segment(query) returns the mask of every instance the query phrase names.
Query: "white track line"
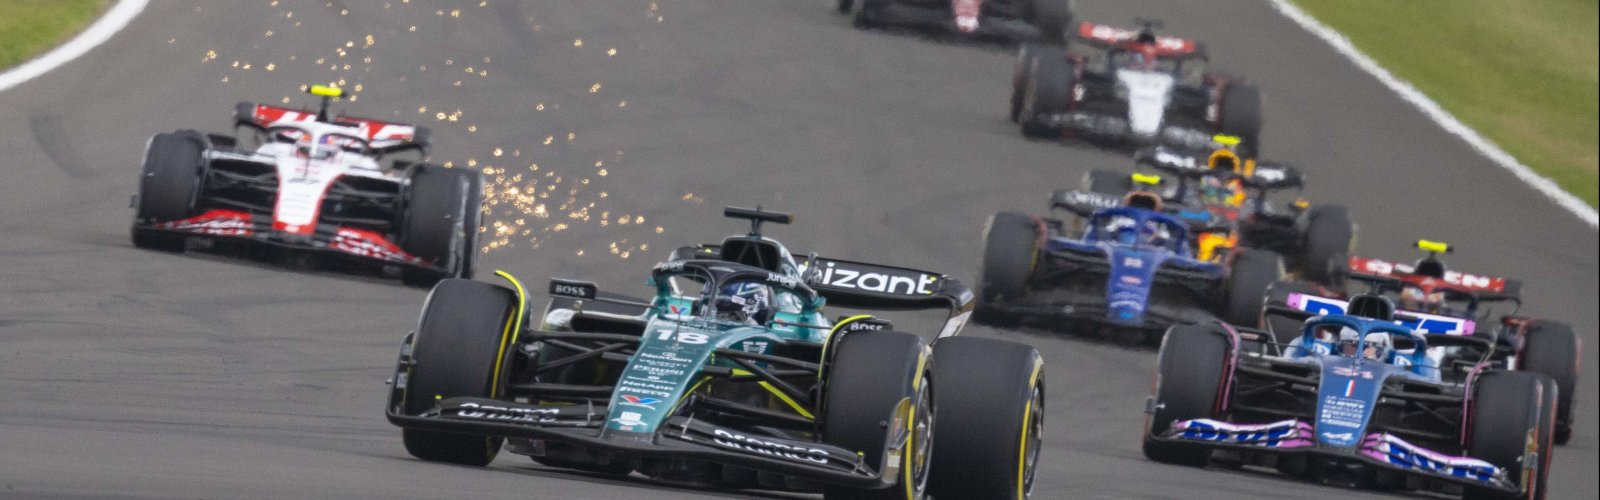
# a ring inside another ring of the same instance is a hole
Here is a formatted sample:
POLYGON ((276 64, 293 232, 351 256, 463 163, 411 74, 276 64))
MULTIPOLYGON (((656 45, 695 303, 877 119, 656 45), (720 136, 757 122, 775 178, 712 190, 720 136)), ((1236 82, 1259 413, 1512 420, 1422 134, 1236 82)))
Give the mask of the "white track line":
POLYGON ((1326 42, 1336 51, 1373 76, 1403 99, 1417 108, 1448 132, 1462 139, 1482 155, 1509 171, 1563 208, 1577 216, 1593 228, 1600 227, 1600 214, 1582 200, 1563 190, 1553 181, 1538 174, 1470 127, 1460 121, 1410 84, 1400 79, 1358 50, 1345 36, 1318 21, 1286 0, 1269 0, 1281 14, 1326 42))
POLYGON ((0 75, 0 91, 4 91, 48 72, 80 56, 106 41, 123 28, 146 7, 148 0, 121 0, 98 20, 80 35, 40 57, 36 58, 0 75))

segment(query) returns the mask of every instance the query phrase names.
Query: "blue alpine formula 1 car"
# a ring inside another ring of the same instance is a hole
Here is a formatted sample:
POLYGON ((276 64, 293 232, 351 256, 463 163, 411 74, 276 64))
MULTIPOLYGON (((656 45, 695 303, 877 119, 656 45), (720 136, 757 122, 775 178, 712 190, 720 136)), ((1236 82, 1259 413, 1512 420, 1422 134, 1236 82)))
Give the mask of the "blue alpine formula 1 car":
POLYGON ((640 474, 679 485, 824 493, 827 498, 919 499, 924 497, 1025 499, 1031 492, 1043 425, 1043 360, 1035 349, 1018 343, 956 336, 972 311, 973 296, 961 283, 935 273, 811 256, 799 263, 782 244, 759 234, 762 222, 789 223, 788 214, 730 208, 724 214, 752 221, 752 231, 714 244, 683 247, 651 271, 654 294, 648 301, 599 291, 592 283, 552 279, 550 303, 538 317, 524 288, 507 273, 505 286, 464 280, 443 280, 428 298, 417 330, 405 337, 387 410, 388 420, 402 428, 406 451, 424 460, 476 466, 488 465, 502 447, 548 466, 617 475, 640 474), (864 309, 945 309, 950 312, 941 330, 922 336, 895 331, 888 321, 863 314, 827 319, 824 305, 864 309))
POLYGON ((1287 474, 1345 486, 1461 493, 1468 499, 1543 498, 1550 463, 1559 389, 1554 380, 1542 374, 1496 368, 1486 356, 1464 374, 1430 363, 1428 349, 1485 348, 1486 341, 1470 337, 1425 334, 1396 322, 1393 303, 1378 294, 1352 298, 1348 315, 1322 315, 1305 321, 1301 336, 1287 345, 1272 343, 1270 333, 1215 323, 1173 327, 1162 341, 1156 386, 1146 408, 1148 416, 1143 448, 1146 457, 1159 462, 1200 466, 1220 458, 1238 464, 1274 467, 1287 474))
POLYGON ((1160 211, 1160 198, 1152 192, 1134 192, 1123 201, 1093 192, 1056 192, 1051 208, 1069 210, 1074 220, 1041 217, 1012 212, 1000 212, 987 222, 976 319, 984 323, 1010 325, 1037 319, 1085 332, 1091 330, 1133 332, 1152 344, 1169 325, 1207 321, 1218 316, 1230 321, 1258 318, 1265 289, 1283 276, 1282 258, 1271 251, 1240 248, 1215 261, 1197 260, 1190 244, 1190 224, 1160 211))

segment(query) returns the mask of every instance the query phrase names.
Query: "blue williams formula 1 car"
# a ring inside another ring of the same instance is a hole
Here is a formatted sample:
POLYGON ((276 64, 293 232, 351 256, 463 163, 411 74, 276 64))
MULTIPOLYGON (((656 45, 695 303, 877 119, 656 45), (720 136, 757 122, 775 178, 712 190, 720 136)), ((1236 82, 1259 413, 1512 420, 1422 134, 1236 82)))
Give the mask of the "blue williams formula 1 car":
POLYGON ((986 228, 977 319, 988 324, 1013 325, 1032 319, 1048 320, 1081 332, 1091 330, 1078 325, 1110 327, 1098 329, 1137 333, 1140 340, 1153 343, 1169 325, 1205 321, 1220 316, 1229 321, 1258 318, 1263 294, 1269 285, 1283 276, 1282 258, 1269 251, 1241 248, 1213 261, 1197 260, 1189 242, 1190 224, 1160 211, 1159 195, 1140 191, 1128 195, 1125 207, 1106 194, 1059 191, 1052 198, 1053 208, 1070 210, 1082 222, 1003 212, 991 217, 986 228))
POLYGON ((1148 458, 1160 462, 1204 467, 1219 449, 1234 463, 1273 467, 1285 473, 1337 485, 1461 493, 1468 499, 1543 498, 1550 461, 1558 386, 1543 374, 1497 369, 1485 357, 1466 373, 1444 370, 1428 361, 1428 350, 1459 348, 1484 342, 1470 337, 1425 334, 1396 323, 1393 303, 1376 294, 1353 297, 1348 314, 1317 316, 1305 322, 1301 336, 1287 346, 1271 343, 1268 333, 1214 323, 1173 327, 1162 342, 1155 392, 1147 405, 1147 431, 1142 449, 1148 458))
POLYGON ((971 313, 972 295, 961 283, 935 273, 814 257, 798 263, 781 243, 760 235, 762 222, 789 223, 787 214, 730 208, 725 215, 752 220, 752 231, 715 244, 681 248, 652 271, 653 297, 647 301, 601 292, 585 281, 551 280, 552 300, 541 318, 531 314, 530 298, 514 278, 501 272, 509 287, 456 279, 439 283, 428 298, 417 330, 405 337, 386 416, 402 428, 407 451, 424 460, 476 466, 488 465, 502 446, 549 466, 620 475, 636 472, 657 480, 699 486, 825 493, 826 498, 918 499, 923 497, 1024 499, 1031 493, 1043 422, 1043 360, 1035 349, 1018 343, 955 336, 971 313), (951 313, 931 344, 920 336, 894 331, 890 322, 862 314, 829 321, 821 311, 825 304, 854 308, 946 309, 951 313))

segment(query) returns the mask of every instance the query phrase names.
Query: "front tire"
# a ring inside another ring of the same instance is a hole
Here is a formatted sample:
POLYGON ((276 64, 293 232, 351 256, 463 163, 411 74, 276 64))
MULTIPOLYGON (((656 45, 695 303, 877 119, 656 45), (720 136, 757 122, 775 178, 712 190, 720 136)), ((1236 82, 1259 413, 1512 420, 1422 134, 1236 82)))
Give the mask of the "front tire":
MULTIPOLYGON (((403 408, 407 415, 417 415, 432 409, 438 400, 459 397, 493 398, 497 396, 499 375, 494 371, 507 342, 508 326, 515 319, 517 295, 506 288, 469 280, 449 279, 438 283, 427 298, 412 344, 412 365, 409 370, 403 408)), ((501 438, 476 435, 405 429, 403 439, 407 451, 418 459, 472 466, 484 466, 492 461, 503 442, 501 438)))
POLYGON ((859 452, 867 464, 881 464, 886 451, 887 427, 902 400, 910 398, 914 413, 907 422, 911 434, 901 454, 903 462, 896 483, 885 489, 867 490, 833 487, 826 488, 825 498, 829 500, 918 500, 924 496, 927 477, 927 456, 934 434, 934 387, 926 367, 927 344, 915 335, 890 331, 854 332, 832 340, 837 343, 824 380, 823 442, 859 452))
POLYGON ((434 165, 418 165, 410 174, 410 183, 401 232, 401 246, 409 253, 441 269, 407 268, 402 275, 406 283, 415 286, 430 286, 444 278, 472 278, 476 257, 476 241, 481 220, 482 175, 474 171, 463 169, 447 169, 434 165))
POLYGON ((935 342, 932 366, 934 386, 939 388, 938 431, 935 436, 929 492, 936 498, 969 498, 1025 500, 1032 489, 1042 441, 1045 388, 1042 356, 1034 348, 1022 344, 975 337, 949 337, 935 342))
POLYGON ((131 230, 132 241, 137 247, 172 252, 184 251, 186 239, 185 235, 150 229, 146 227, 157 223, 177 221, 194 217, 204 175, 205 163, 204 157, 205 139, 201 134, 190 129, 171 133, 158 134, 151 139, 147 149, 140 180, 134 224, 131 230))
POLYGON ((1208 465, 1211 452, 1209 448, 1192 443, 1164 441, 1153 439, 1167 432, 1176 421, 1215 417, 1226 382, 1225 376, 1233 353, 1233 346, 1226 331, 1217 325, 1178 325, 1169 329, 1161 343, 1158 360, 1158 373, 1153 394, 1155 400, 1154 411, 1148 416, 1142 449, 1145 457, 1160 463, 1200 467, 1208 465))
POLYGON ((1548 377, 1536 373, 1505 371, 1490 371, 1476 378, 1472 386, 1471 428, 1468 437, 1468 450, 1471 456, 1503 468, 1509 478, 1524 478, 1525 463, 1534 458, 1537 469, 1530 484, 1523 485, 1525 492, 1508 494, 1495 490, 1467 488, 1463 495, 1466 500, 1494 499, 1499 500, 1544 498, 1548 467, 1548 455, 1553 446, 1550 430, 1557 394, 1548 394, 1559 391, 1548 377), (1531 431, 1535 438, 1534 449, 1530 450, 1528 440, 1531 431))

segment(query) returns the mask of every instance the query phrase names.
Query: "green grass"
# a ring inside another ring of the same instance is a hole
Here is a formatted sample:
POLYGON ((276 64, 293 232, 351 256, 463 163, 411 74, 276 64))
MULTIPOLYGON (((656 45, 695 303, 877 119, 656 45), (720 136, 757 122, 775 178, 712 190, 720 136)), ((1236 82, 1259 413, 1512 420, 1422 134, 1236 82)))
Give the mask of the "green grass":
POLYGON ((110 0, 0 0, 0 70, 6 69, 26 61, 65 41, 89 25, 106 6, 110 0))
POLYGON ((1364 53, 1438 102, 1441 106, 1535 170, 1593 206, 1597 204, 1600 162, 1600 115, 1596 115, 1600 62, 1600 3, 1595 0, 1293 0, 1297 5, 1324 23, 1346 35, 1364 53))

